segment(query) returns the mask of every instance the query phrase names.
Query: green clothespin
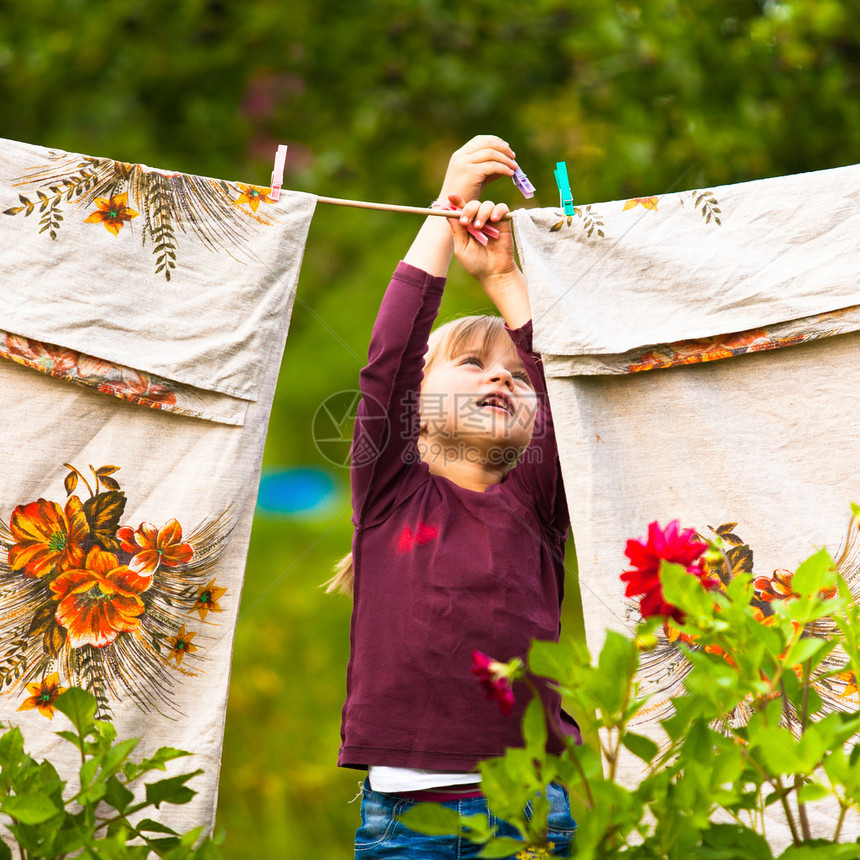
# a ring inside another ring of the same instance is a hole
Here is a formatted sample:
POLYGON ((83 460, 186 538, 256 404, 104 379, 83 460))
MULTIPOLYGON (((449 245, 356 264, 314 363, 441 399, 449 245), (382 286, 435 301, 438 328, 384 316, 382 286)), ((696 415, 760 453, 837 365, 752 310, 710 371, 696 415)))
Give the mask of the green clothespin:
POLYGON ((565 162, 558 162, 554 171, 555 179, 560 193, 561 205, 566 216, 572 216, 576 214, 574 205, 573 196, 569 180, 566 164, 565 162))

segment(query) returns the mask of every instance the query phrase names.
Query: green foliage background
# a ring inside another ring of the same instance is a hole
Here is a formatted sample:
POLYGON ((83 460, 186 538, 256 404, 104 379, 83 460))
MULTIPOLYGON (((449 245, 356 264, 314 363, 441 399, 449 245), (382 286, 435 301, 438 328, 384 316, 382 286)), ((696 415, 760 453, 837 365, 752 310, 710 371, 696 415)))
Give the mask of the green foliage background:
MULTIPOLYGON (((860 152, 860 5, 834 0, 528 0, 365 0, 106 0, 0 0, 0 137, 176 170, 267 185, 276 143, 289 143, 286 186, 325 195, 421 205, 434 198, 450 152, 476 133, 494 132, 509 140, 539 193, 531 205, 557 205, 552 172, 556 160, 566 160, 578 203, 701 187, 854 163, 860 152)), ((320 593, 332 561, 348 550, 350 535, 346 472, 333 469, 341 491, 337 503, 314 519, 257 519, 239 621, 221 785, 219 822, 228 830, 227 857, 347 858, 357 817, 357 772, 337 771, 335 763, 348 641, 349 602, 320 593)), ((327 467, 314 445, 310 430, 316 408, 331 393, 355 388, 374 314, 391 270, 419 224, 414 217, 320 206, 313 221, 264 461, 270 469, 305 463, 327 467)), ((445 317, 485 308, 478 289, 456 271, 442 309, 445 317)), ((525 205, 511 183, 498 183, 491 192, 513 206, 525 205)), ((577 630, 575 566, 571 555, 569 630, 577 630)))

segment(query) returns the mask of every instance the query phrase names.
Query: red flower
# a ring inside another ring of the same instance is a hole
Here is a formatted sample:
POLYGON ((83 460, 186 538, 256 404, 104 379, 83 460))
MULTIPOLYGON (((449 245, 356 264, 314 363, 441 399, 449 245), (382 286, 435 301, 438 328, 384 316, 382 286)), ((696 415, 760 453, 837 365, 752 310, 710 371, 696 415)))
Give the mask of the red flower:
POLYGON ((621 574, 621 580, 627 583, 625 595, 629 597, 642 595, 640 603, 640 613, 644 619, 653 615, 670 616, 680 621, 684 617, 679 609, 665 601, 659 578, 660 565, 662 560, 683 566, 708 587, 718 584, 706 575, 700 562, 694 563, 707 548, 707 544, 701 541, 692 529, 681 530, 678 520, 672 520, 663 531, 656 521, 649 524, 648 540, 628 540, 625 552, 633 568, 621 574))
POLYGON ((194 556, 190 544, 182 542, 182 529, 177 520, 173 519, 159 529, 151 523, 142 523, 136 531, 126 525, 116 530, 122 549, 134 555, 129 564, 129 569, 144 576, 150 576, 162 565, 173 567, 185 564, 194 556))
POLYGON ((497 701, 501 713, 506 717, 511 714, 515 701, 511 684, 511 670, 510 666, 494 660, 485 654, 477 650, 472 652, 472 671, 479 679, 484 688, 488 699, 497 701))

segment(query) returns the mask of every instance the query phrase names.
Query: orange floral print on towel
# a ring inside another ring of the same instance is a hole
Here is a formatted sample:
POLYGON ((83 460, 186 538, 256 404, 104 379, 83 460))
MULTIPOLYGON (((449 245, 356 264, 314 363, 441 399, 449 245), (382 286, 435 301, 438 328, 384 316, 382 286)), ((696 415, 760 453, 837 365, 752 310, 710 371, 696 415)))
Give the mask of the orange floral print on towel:
POLYGON ((152 523, 123 524, 127 498, 116 477, 117 465, 90 466, 88 474, 66 463, 65 503, 43 498, 17 505, 6 520, 0 522, 0 620, 0 687, 5 695, 22 697, 18 710, 32 710, 49 718, 53 716, 53 702, 62 687, 81 686, 96 695, 101 718, 111 720, 113 705, 128 698, 144 711, 156 710, 168 718, 177 718, 172 689, 185 676, 193 676, 205 669, 207 646, 214 638, 205 631, 215 622, 227 589, 217 584, 217 563, 231 530, 231 512, 227 510, 187 532, 175 517, 159 526, 152 523), (84 498, 76 492, 85 487, 84 498))
POLYGON ((182 384, 69 349, 0 331, 0 357, 52 377, 64 380, 141 406, 194 417, 208 417, 207 405, 201 400, 200 393, 192 386, 182 384))
POLYGON ((658 209, 658 196, 651 196, 649 197, 638 197, 627 200, 622 211, 628 210, 637 206, 641 206, 646 209, 657 211, 658 209))
POLYGON ((38 215, 39 232, 55 240, 70 213, 87 224, 101 224, 120 241, 139 224, 144 245, 150 244, 155 258, 155 271, 170 281, 177 265, 180 235, 190 232, 209 249, 222 249, 234 256, 243 254, 243 243, 255 223, 269 226, 273 223, 259 211, 261 204, 274 205, 268 188, 152 169, 142 165, 115 161, 111 159, 55 153, 53 159, 43 166, 34 168, 15 180, 13 187, 22 189, 18 196, 19 204, 4 210, 4 215, 28 217, 38 215))
POLYGON ((841 329, 837 322, 853 309, 849 308, 818 315, 810 319, 806 330, 780 330, 780 326, 764 327, 747 331, 679 342, 651 347, 633 354, 626 354, 619 372, 632 373, 708 362, 755 352, 768 351, 797 345, 839 333, 841 329), (831 327, 825 326, 830 320, 835 324, 831 327))

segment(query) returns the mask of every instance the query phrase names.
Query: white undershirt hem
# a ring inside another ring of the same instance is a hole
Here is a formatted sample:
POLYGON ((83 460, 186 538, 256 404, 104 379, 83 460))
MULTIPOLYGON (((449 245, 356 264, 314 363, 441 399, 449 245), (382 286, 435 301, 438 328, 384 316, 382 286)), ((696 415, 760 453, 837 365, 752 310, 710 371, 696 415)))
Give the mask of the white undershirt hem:
POLYGON ((393 793, 407 791, 416 791, 454 785, 480 784, 481 778, 479 773, 453 773, 431 770, 378 766, 368 766, 368 778, 372 790, 383 793, 393 793))

